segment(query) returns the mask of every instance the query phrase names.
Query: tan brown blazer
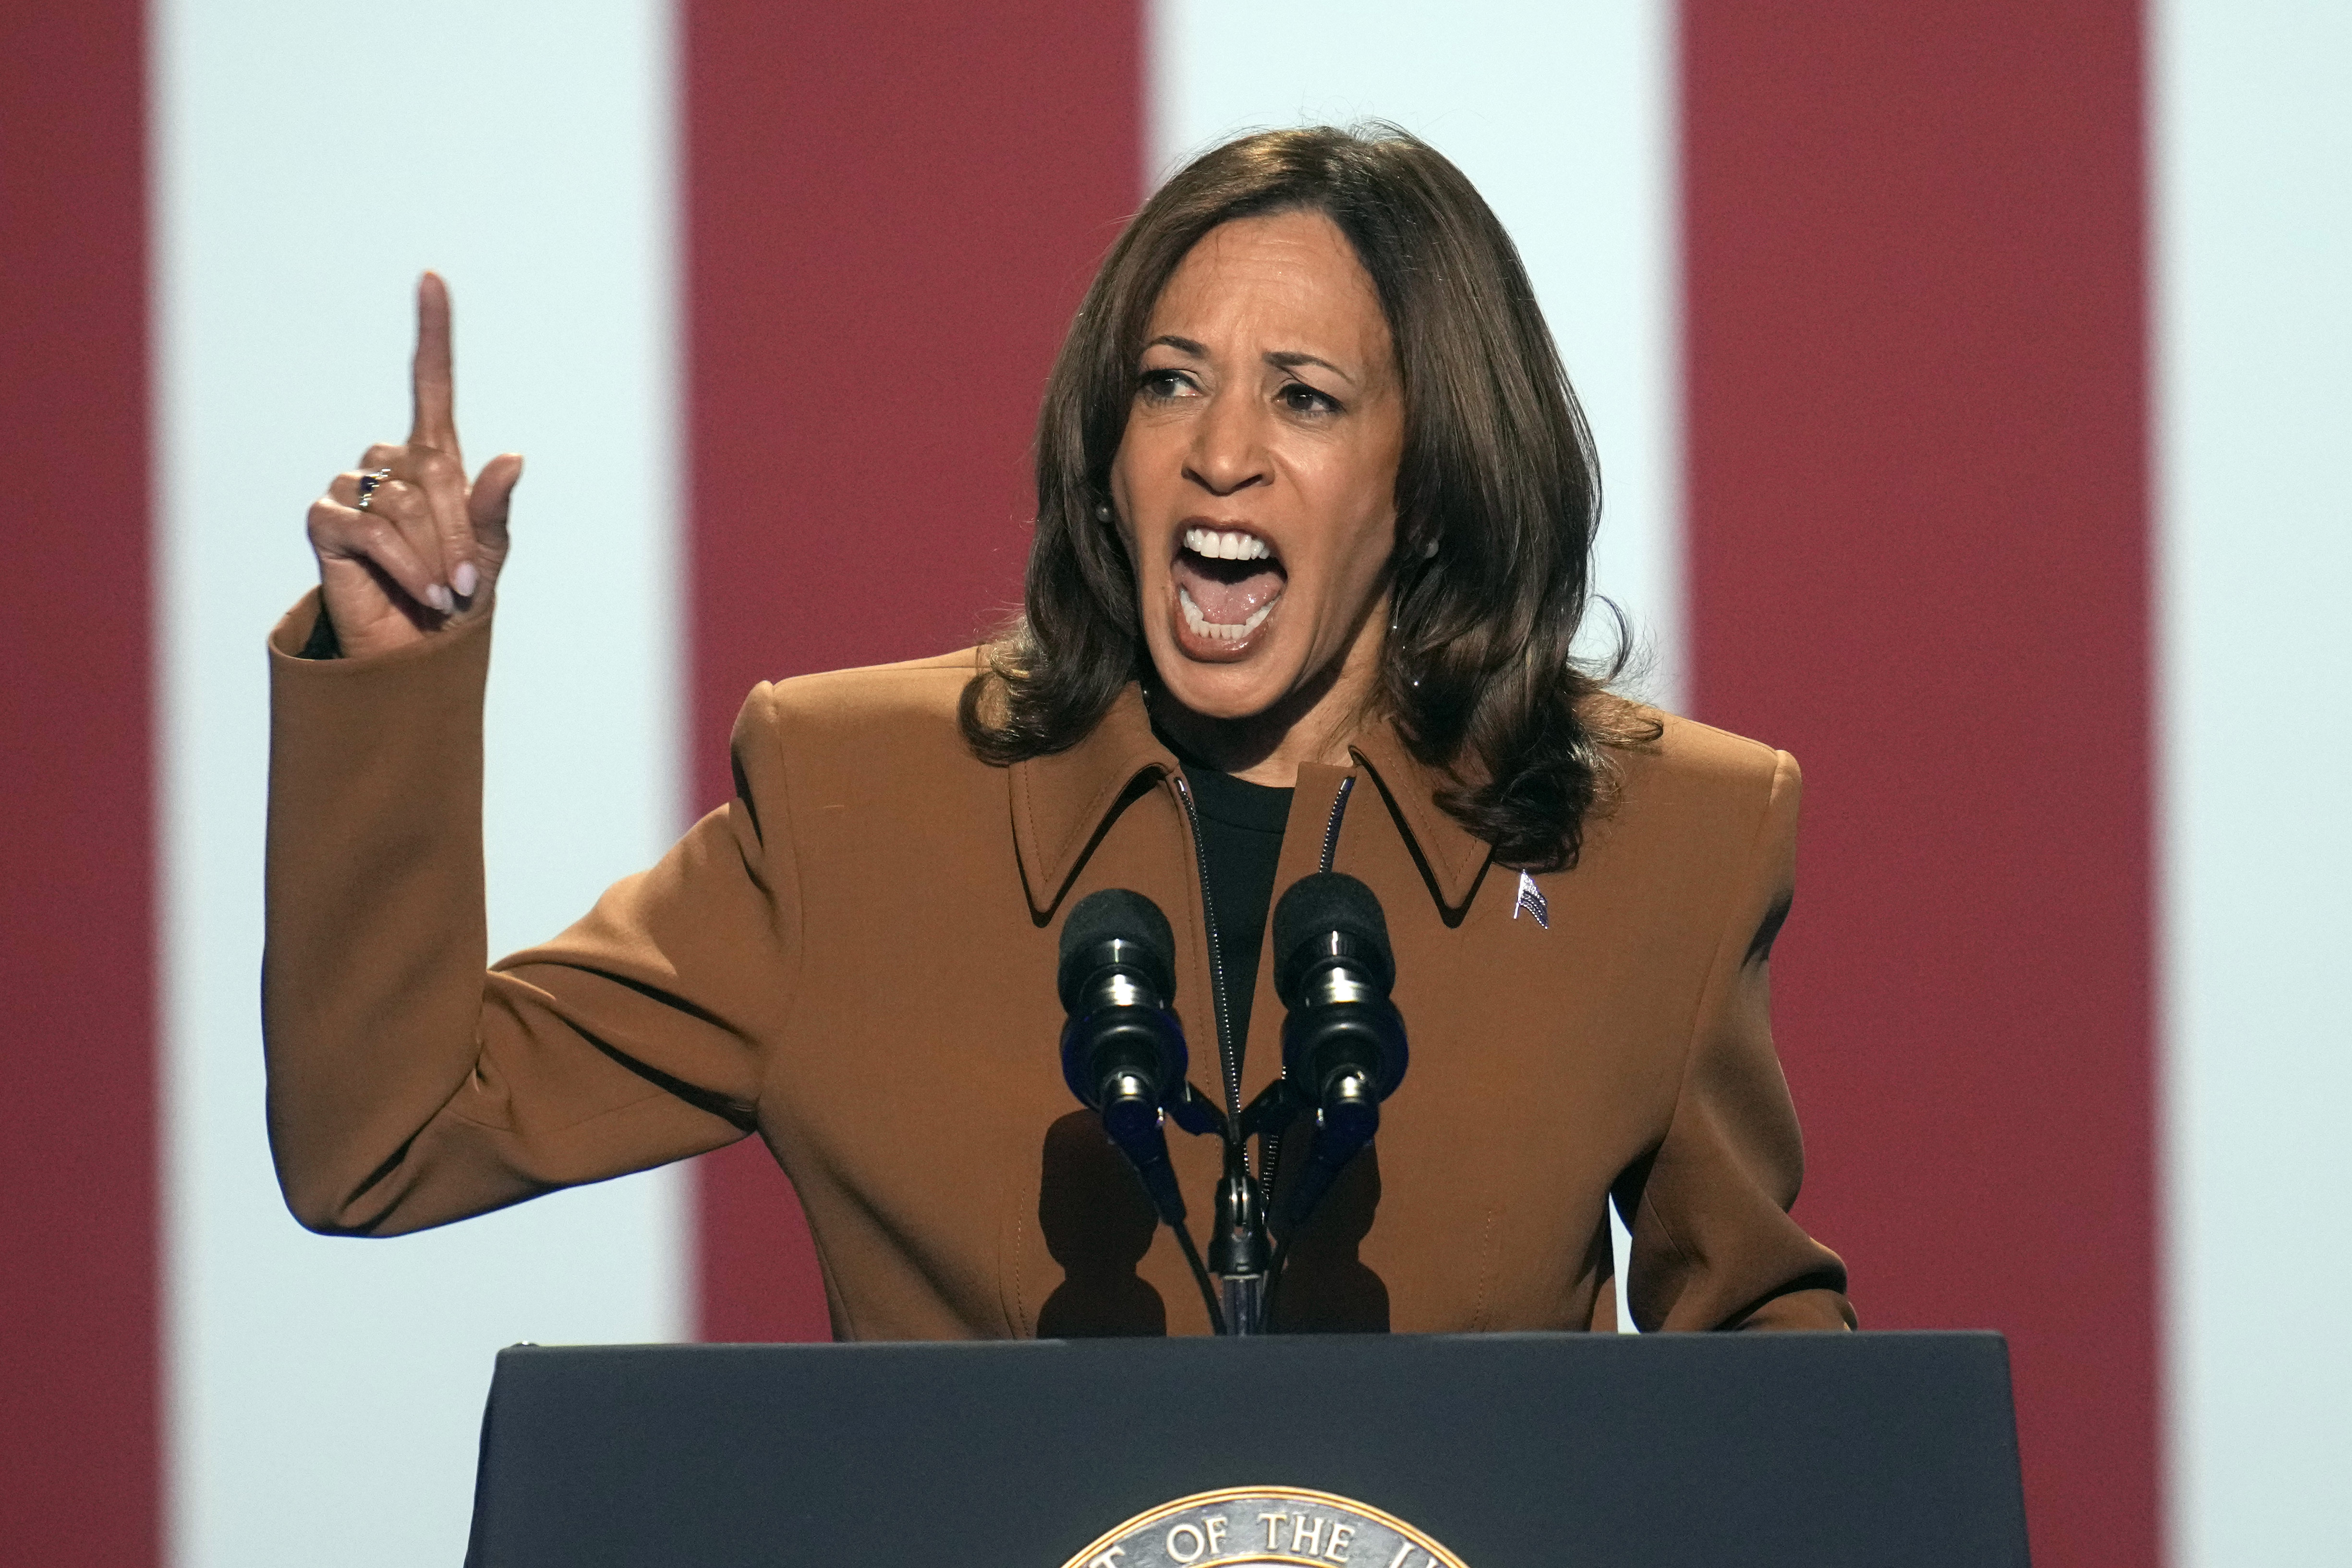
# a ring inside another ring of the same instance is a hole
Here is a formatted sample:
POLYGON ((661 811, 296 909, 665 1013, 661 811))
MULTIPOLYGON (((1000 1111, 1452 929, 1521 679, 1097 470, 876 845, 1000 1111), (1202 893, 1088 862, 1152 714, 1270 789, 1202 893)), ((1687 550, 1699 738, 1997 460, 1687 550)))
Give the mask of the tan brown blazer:
MULTIPOLYGON (((309 599, 275 631, 265 1006, 270 1138, 287 1203, 313 1229, 378 1236, 413 1230, 761 1135, 802 1195, 839 1337, 874 1339, 1206 1331, 1205 1313, 1178 1249, 1060 1076, 1055 973, 1059 919, 1091 889, 1132 887, 1170 914, 1194 1079, 1213 1094, 1218 1076, 1198 871, 1171 756, 1155 739, 1133 689, 1082 746, 1003 769, 971 756, 954 719, 972 653, 761 685, 746 702, 732 736, 736 796, 559 937, 485 969, 479 751, 488 623, 366 660, 296 658, 318 613, 309 599)), ((1790 891, 1800 778, 1786 754, 1672 717, 1659 744, 1622 755, 1623 788, 1572 869, 1538 878, 1550 926, 1516 912, 1517 877, 1432 802, 1434 782, 1385 731, 1363 736, 1349 766, 1301 770, 1276 888, 1312 870, 1342 778, 1355 778, 1334 861, 1376 891, 1389 921, 1413 1062, 1370 1152, 1353 1163, 1296 1243, 1283 1314, 1289 1328, 1459 1331, 1614 1326, 1607 1198, 1614 1186, 1634 1233, 1629 1298, 1643 1329, 1850 1325, 1842 1263, 1791 1222, 1801 1143, 1769 1030, 1768 935, 1790 891)), ((1263 959, 1244 1058, 1245 1100, 1277 1073, 1282 1012, 1263 959)), ((1175 1136, 1175 1162, 1199 1225, 1219 1167, 1213 1141, 1175 1136)))

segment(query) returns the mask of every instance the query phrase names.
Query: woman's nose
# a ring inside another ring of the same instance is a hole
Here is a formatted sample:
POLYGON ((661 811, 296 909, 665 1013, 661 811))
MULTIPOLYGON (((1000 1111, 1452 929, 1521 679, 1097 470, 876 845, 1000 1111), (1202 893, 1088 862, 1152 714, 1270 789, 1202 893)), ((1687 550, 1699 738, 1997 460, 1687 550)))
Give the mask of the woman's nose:
POLYGON ((1212 397, 1195 426, 1184 471, 1186 479, 1215 495, 1225 496, 1271 479, 1261 426, 1249 400, 1221 394, 1212 397))

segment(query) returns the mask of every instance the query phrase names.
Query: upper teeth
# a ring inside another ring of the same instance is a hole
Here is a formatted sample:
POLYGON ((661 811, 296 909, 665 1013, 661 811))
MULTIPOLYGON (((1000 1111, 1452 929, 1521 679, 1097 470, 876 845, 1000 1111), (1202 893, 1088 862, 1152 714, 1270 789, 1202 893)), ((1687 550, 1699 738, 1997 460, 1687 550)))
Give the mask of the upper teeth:
POLYGON ((1184 531, 1183 548, 1203 557, 1234 560, 1271 559, 1272 552, 1264 541, 1250 533, 1239 531, 1191 527, 1184 531))

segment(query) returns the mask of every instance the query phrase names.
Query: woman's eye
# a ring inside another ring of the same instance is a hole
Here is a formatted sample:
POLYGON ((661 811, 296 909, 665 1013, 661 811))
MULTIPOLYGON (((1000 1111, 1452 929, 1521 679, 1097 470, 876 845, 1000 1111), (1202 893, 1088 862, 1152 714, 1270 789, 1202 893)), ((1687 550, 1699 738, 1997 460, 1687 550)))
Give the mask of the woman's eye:
POLYGON ((1316 415, 1341 412, 1341 405, 1328 395, 1302 383, 1294 382, 1283 386, 1276 397, 1287 410, 1295 414, 1316 415))
POLYGON ((1143 371, 1138 379, 1139 395, 1150 399, 1165 401, 1187 395, 1195 390, 1190 377, 1182 372, 1170 369, 1143 371))

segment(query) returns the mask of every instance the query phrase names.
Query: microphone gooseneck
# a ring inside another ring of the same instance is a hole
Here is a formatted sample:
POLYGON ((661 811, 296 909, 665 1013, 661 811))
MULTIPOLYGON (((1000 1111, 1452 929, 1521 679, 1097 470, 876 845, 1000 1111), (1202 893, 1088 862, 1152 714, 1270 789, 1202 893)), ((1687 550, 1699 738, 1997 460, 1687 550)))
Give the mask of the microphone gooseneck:
POLYGON ((1129 890, 1113 889, 1092 893, 1073 909, 1060 933, 1057 990, 1067 1016, 1059 1045, 1065 1079, 1075 1097, 1099 1115, 1105 1132, 1130 1163, 1160 1218, 1174 1230, 1218 1333, 1225 1331, 1219 1302, 1185 1223, 1186 1210, 1165 1142, 1164 1113, 1171 1111, 1190 1128, 1203 1114, 1186 1081, 1189 1058, 1182 1031, 1171 1007, 1175 990, 1172 932, 1164 914, 1150 899, 1129 890))
POLYGON ((1285 1083, 1302 1109, 1314 1111, 1315 1127, 1308 1162, 1286 1196, 1283 1218, 1294 1234, 1328 1191, 1340 1171, 1376 1135, 1381 1102, 1401 1084, 1410 1060, 1404 1025, 1389 995, 1395 968, 1382 910, 1369 887, 1344 873, 1322 872, 1302 879, 1285 893, 1273 914, 1277 994, 1287 1010, 1283 1034, 1285 1083))
POLYGON ((1060 1042, 1065 1081, 1079 1100, 1098 1113, 1107 1134, 1131 1159, 1161 1218, 1181 1224, 1186 1211, 1168 1156, 1161 1113, 1184 1079, 1189 1053, 1170 1004, 1173 998, 1172 934, 1164 915, 1150 900, 1126 889, 1107 889, 1089 896, 1074 910, 1061 932, 1057 987, 1068 1017, 1060 1042))
POLYGON ((1345 1167, 1376 1136, 1382 1101, 1401 1084, 1409 1060, 1404 1024, 1390 997, 1394 964, 1382 910, 1369 887, 1344 874, 1322 871, 1291 886, 1272 915, 1276 993, 1285 1006, 1282 1077, 1231 1123, 1186 1082, 1189 1055, 1171 1005, 1175 989, 1172 931, 1152 901, 1126 889, 1099 890, 1074 907, 1061 931, 1056 985, 1067 1016, 1060 1045, 1065 1079, 1132 1165, 1160 1217, 1174 1229, 1217 1332, 1251 1333, 1271 1326, 1290 1243, 1345 1167), (1189 1132, 1222 1134, 1226 1152, 1207 1265, 1192 1240, 1166 1139, 1165 1122, 1171 1117, 1189 1132), (1312 1111, 1313 1134, 1305 1166, 1283 1194, 1281 1242, 1268 1257, 1265 1206, 1243 1153, 1248 1137, 1276 1132, 1290 1118, 1312 1111))

